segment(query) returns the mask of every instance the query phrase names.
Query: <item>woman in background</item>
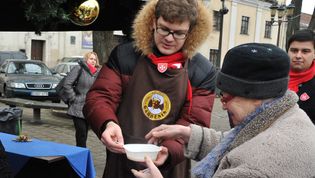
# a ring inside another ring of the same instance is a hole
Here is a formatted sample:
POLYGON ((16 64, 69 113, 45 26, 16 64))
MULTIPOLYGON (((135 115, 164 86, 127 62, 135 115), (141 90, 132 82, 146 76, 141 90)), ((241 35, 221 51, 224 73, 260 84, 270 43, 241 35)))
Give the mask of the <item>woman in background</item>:
POLYGON ((84 61, 78 61, 79 65, 73 68, 69 73, 66 79, 64 84, 65 92, 67 96, 69 108, 68 109, 67 114, 71 116, 73 120, 75 129, 76 145, 82 147, 86 147, 87 136, 88 132, 88 122, 84 117, 82 111, 85 102, 86 94, 94 82, 98 74, 100 68, 98 56, 95 52, 89 52, 84 55, 84 61))

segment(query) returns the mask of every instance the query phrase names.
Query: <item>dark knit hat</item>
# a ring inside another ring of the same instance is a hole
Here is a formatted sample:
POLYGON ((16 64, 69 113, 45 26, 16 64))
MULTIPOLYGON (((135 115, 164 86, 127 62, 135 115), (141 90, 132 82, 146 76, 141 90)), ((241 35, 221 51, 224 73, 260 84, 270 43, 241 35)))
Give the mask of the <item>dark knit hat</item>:
POLYGON ((217 77, 216 86, 223 91, 233 95, 249 98, 262 99, 273 98, 283 96, 287 89, 288 85, 290 62, 289 58, 286 52, 279 48, 271 44, 248 43, 248 44, 239 45, 229 50, 225 56, 222 68, 217 77))

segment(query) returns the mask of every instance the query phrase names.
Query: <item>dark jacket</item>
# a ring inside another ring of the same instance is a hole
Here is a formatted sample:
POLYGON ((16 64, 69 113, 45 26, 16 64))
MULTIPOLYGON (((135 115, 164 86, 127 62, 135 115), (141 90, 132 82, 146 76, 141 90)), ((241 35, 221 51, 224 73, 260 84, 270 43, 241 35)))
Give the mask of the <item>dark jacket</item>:
POLYGON ((82 111, 83 106, 84 106, 86 95, 96 78, 98 74, 99 70, 99 68, 95 74, 91 73, 86 63, 87 62, 80 61, 78 66, 74 67, 69 73, 65 80, 64 84, 66 96, 70 97, 69 98, 69 107, 67 113, 68 115, 73 116, 80 118, 84 118, 82 111))
POLYGON ((315 76, 314 78, 306 82, 299 85, 299 89, 297 93, 297 94, 299 97, 298 106, 299 104, 300 108, 304 110, 310 118, 315 125, 315 76), (302 99, 305 98, 301 95, 306 95, 307 99, 306 100, 302 99))

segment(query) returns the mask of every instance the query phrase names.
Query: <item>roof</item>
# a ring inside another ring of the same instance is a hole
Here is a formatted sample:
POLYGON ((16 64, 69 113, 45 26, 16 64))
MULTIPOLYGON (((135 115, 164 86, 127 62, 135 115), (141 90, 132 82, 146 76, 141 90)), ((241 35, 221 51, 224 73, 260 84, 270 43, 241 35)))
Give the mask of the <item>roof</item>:
MULTIPOLYGON (((99 4, 100 8, 100 12, 98 17, 95 22, 90 25, 86 26, 79 26, 74 24, 69 21, 64 24, 55 24, 56 20, 49 20, 47 23, 40 31, 87 31, 91 30, 98 31, 127 30, 131 28, 131 23, 135 14, 143 3, 145 1, 139 0, 97 0, 99 4)), ((38 31, 38 23, 33 23, 27 20, 26 16, 26 12, 25 5, 23 8, 23 2, 30 2, 40 3, 40 5, 47 4, 46 2, 51 2, 56 0, 45 0, 45 2, 36 0, 2 0, 0 8, 0 16, 5 17, 2 20, 0 27, 0 31, 38 31)), ((65 9, 68 9, 74 1, 72 0, 63 0, 65 3, 65 5, 59 8, 63 9, 67 12, 70 11, 65 9)), ((44 7, 41 9, 49 9, 49 7, 44 7)), ((81 1, 84 2, 85 0, 81 1)))

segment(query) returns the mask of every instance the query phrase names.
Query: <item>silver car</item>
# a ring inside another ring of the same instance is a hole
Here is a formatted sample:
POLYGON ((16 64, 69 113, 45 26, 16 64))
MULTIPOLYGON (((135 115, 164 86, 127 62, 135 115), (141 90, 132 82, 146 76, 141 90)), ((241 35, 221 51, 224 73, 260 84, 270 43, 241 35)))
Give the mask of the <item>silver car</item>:
POLYGON ((54 73, 55 72, 62 77, 66 76, 75 66, 80 65, 76 62, 62 62, 64 63, 60 63, 56 65, 53 69, 54 73))

